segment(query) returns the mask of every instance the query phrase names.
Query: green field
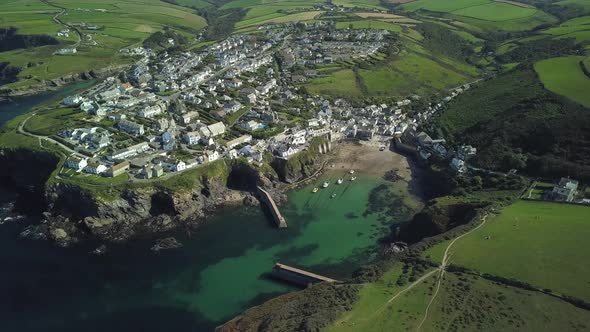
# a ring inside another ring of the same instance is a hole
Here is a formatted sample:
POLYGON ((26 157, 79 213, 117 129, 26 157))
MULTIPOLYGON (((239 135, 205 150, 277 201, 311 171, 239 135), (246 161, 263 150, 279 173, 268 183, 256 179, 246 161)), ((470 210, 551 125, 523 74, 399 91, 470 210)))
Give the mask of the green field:
MULTIPOLYGON (((587 239, 590 235, 589 219, 590 207, 546 202, 528 201, 520 201, 503 209, 500 215, 490 217, 486 225, 456 242, 451 252, 451 264, 462 266, 482 272, 523 281, 537 287, 550 289, 554 292, 584 299, 590 301, 590 266, 586 263, 586 254, 590 248, 587 239)), ((443 242, 427 250, 423 256, 439 262, 448 243, 443 242)))
POLYGON ((12 66, 26 67, 19 75, 19 81, 6 86, 16 88, 43 83, 43 81, 98 68, 129 63, 131 59, 120 56, 119 49, 134 45, 138 45, 153 32, 160 30, 166 25, 190 38, 206 25, 206 21, 191 10, 157 0, 136 1, 132 0, 113 1, 88 0, 83 3, 71 0, 59 0, 51 2, 56 7, 47 5, 39 1, 23 0, 25 1, 4 1, 0 10, 0 27, 15 26, 20 34, 46 34, 55 37, 56 33, 65 27, 54 22, 51 18, 64 7, 68 11, 60 18, 65 22, 72 24, 86 23, 98 26, 101 29, 94 31, 82 30, 83 34, 88 34, 97 45, 91 45, 85 42, 77 45, 78 37, 72 30, 68 38, 59 38, 61 45, 56 45, 14 50, 0 53, 0 62, 9 62, 12 66), (78 51, 77 55, 67 56, 52 55, 56 50, 69 45, 75 45, 78 51), (30 61, 41 65, 30 67, 26 66, 30 61))
POLYGON ((584 60, 584 57, 578 56, 570 56, 543 60, 535 64, 535 69, 544 85, 547 89, 571 99, 584 105, 590 108, 590 78, 584 74, 581 68, 580 62, 584 60))
POLYGON ((335 5, 344 7, 348 7, 365 8, 383 10, 387 10, 386 8, 382 6, 379 0, 334 0, 331 2, 335 5))
POLYGON ((468 80, 467 76, 440 64, 432 60, 414 53, 410 53, 395 60, 386 66, 379 67, 372 70, 358 70, 369 93, 373 95, 405 95, 413 93, 424 95, 447 88, 455 87, 464 83, 468 80))
POLYGON ((343 69, 334 72, 331 74, 324 77, 319 77, 310 81, 306 86, 308 91, 313 94, 324 94, 345 97, 357 97, 361 95, 361 92, 356 83, 355 76, 352 70, 348 69, 343 69))
POLYGON ((372 19, 366 19, 368 20, 346 21, 342 21, 336 22, 336 29, 347 29, 351 27, 354 29, 379 29, 392 31, 397 32, 402 32, 402 27, 398 24, 372 19))
POLYGON ((77 109, 69 108, 61 108, 59 109, 39 112, 27 121, 25 127, 26 130, 35 134, 48 136, 56 134, 66 129, 73 129, 77 127, 84 126, 85 122, 83 120, 87 114, 77 109))
POLYGON ((308 21, 312 20, 323 12, 319 11, 304 11, 306 12, 292 13, 294 14, 283 15, 279 13, 275 13, 263 16, 253 18, 237 22, 235 26, 237 28, 241 28, 273 23, 282 23, 291 22, 308 21))
POLYGON ((590 44, 590 16, 582 16, 567 21, 563 23, 558 26, 550 28, 541 32, 544 34, 547 34, 555 36, 555 38, 575 38, 579 42, 585 44, 590 44))
POLYGON ((401 8, 407 11, 414 11, 423 10, 434 12, 445 13, 449 19, 455 20, 463 23, 468 30, 477 32, 481 29, 488 30, 495 30, 514 31, 529 30, 542 24, 556 22, 555 18, 534 7, 516 4, 486 0, 460 0, 450 1, 428 0, 419 0, 402 4, 401 8))
MULTIPOLYGON (((590 312, 576 307, 544 294, 521 290, 494 283, 479 277, 446 273, 439 292, 429 311, 420 331, 548 331, 583 330, 587 329, 590 312)), ((360 298, 350 311, 346 313, 326 330, 330 332, 343 332, 416 331, 425 316, 426 308, 434 292, 436 278, 432 276, 387 304, 389 299, 407 286, 400 287, 395 283, 400 273, 399 268, 395 268, 378 281, 364 285, 360 292, 360 298)))

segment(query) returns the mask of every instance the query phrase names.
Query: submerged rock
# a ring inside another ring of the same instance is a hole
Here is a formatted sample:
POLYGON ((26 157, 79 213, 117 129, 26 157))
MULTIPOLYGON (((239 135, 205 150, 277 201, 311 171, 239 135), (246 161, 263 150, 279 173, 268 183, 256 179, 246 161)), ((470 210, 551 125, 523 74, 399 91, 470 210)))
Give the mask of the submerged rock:
POLYGON ((168 238, 159 239, 154 246, 151 247, 151 250, 157 252, 161 250, 165 250, 179 248, 183 246, 180 242, 173 237, 166 237, 168 238))

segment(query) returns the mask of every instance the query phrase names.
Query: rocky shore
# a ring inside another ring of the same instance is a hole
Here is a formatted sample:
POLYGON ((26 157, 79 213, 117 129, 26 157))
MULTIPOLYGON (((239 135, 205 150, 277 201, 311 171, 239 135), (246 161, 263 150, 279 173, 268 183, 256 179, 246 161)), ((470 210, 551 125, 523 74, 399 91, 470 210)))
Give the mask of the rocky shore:
MULTIPOLYGON (((20 236, 25 239, 48 240, 62 247, 70 247, 90 240, 100 243, 120 243, 136 238, 150 238, 178 229, 183 229, 190 233, 196 230, 217 208, 226 204, 241 204, 252 206, 259 205, 256 190, 257 185, 269 191, 278 205, 286 202, 285 185, 272 170, 265 172, 254 166, 243 163, 229 164, 227 172, 220 176, 213 177, 201 176, 194 187, 189 190, 166 190, 155 186, 127 189, 120 192, 114 192, 108 199, 96 197, 78 186, 54 181, 51 185, 46 185, 47 179, 57 164, 57 158, 48 153, 25 150, 7 150, 0 153, 0 171, 3 175, 0 181, 19 194, 14 210, 35 211, 42 213, 40 222, 24 228, 20 236), (31 195, 37 198, 33 201, 23 204, 23 199, 31 195), (31 167, 18 167, 23 164, 31 167), (32 173, 40 176, 31 177, 32 173), (36 205, 33 210, 31 203, 36 205)), ((311 158, 307 169, 314 173, 321 164, 319 157, 311 158)), ((287 170, 288 177, 295 179, 303 177, 305 173, 290 174, 287 170)))
POLYGON ((99 79, 107 77, 115 74, 127 67, 127 65, 122 65, 118 66, 111 66, 99 69, 86 71, 72 74, 53 79, 45 80, 41 80, 37 83, 15 89, 3 87, 0 87, 0 102, 6 102, 16 98, 31 96, 58 89, 63 86, 87 80, 99 79))

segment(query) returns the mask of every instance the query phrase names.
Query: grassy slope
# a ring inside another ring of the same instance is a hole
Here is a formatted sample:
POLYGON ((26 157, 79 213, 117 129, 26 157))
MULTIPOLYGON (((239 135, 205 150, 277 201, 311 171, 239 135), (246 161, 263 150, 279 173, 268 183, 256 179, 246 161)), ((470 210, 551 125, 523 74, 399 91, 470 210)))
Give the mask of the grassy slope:
MULTIPOLYGON (((584 263, 586 254, 590 248, 586 240, 590 235, 589 207, 544 202, 520 201, 503 209, 499 216, 490 219, 486 225, 468 236, 456 242, 453 248, 451 263, 479 271, 526 282, 538 287, 547 288, 559 293, 590 300, 590 289, 587 284, 590 280, 590 266, 584 263)), ((447 241, 433 247, 423 254, 440 262, 447 241)))
POLYGON ((427 0, 419 0, 403 4, 401 8, 407 11, 413 11, 424 10, 434 12, 443 13, 450 18, 464 23, 466 28, 472 31, 476 31, 480 29, 489 30, 518 31, 532 29, 541 24, 556 22, 555 18, 537 9, 503 2, 498 2, 487 0, 463 0, 449 1, 427 0))
MULTIPOLYGON (((25 66, 30 62, 39 62, 39 66, 26 68, 19 75, 20 81, 7 86, 16 88, 38 83, 43 80, 55 78, 92 69, 101 68, 111 65, 130 63, 131 59, 119 56, 118 49, 137 44, 154 32, 160 30, 165 26, 169 26, 185 33, 189 31, 195 32, 207 25, 204 19, 187 9, 157 0, 136 1, 132 0, 115 1, 111 0, 105 1, 89 0, 83 3, 71 0, 59 0, 52 3, 68 9, 68 14, 62 16, 62 20, 69 23, 85 22, 104 28, 96 32, 82 31, 91 35, 98 46, 78 46, 78 54, 71 56, 56 56, 52 54, 58 48, 74 44, 78 37, 71 31, 69 38, 61 38, 62 45, 50 46, 16 50, 0 53, 0 62, 5 61, 15 66, 25 66), (78 9, 104 9, 108 12, 84 11, 78 9)), ((19 33, 54 35, 64 27, 52 21, 52 17, 58 8, 45 5, 41 6, 27 1, 11 2, 0 10, 0 26, 14 26, 19 28, 19 33)))
POLYGON ((561 95, 565 96, 590 108, 590 78, 583 73, 580 63, 585 57, 579 56, 572 56, 567 57, 553 58, 540 61, 535 64, 535 69, 544 85, 547 89, 561 95))
MULTIPOLYGON (((470 331, 537 331, 584 330, 588 324, 590 312, 583 310, 544 294, 521 290, 493 283, 484 279, 472 276, 463 276, 447 272, 443 280, 440 291, 429 310, 429 314, 421 328, 422 331, 453 331, 457 330, 470 331)), ((387 305, 388 300, 407 285, 401 287, 395 284, 400 273, 400 268, 396 267, 384 275, 380 281, 363 285, 359 294, 359 299, 350 311, 346 313, 326 330, 330 332, 361 331, 365 332, 390 331, 415 331, 423 318, 428 303, 433 294, 436 278, 432 276, 397 298, 387 305)))

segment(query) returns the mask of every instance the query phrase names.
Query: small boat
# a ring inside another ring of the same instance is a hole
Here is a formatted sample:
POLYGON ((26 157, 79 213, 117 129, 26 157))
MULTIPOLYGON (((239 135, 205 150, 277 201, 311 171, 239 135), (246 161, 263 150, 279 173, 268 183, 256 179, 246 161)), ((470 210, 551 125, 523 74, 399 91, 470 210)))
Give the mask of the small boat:
POLYGON ((355 171, 351 169, 349 172, 349 174, 354 174, 355 171))
POLYGON ((351 181, 355 181, 356 179, 357 178, 353 176, 352 178, 351 176, 351 181))
POLYGON ((312 191, 312 193, 317 193, 319 189, 320 188, 314 187, 312 191))
POLYGON ((328 182, 324 182, 322 186, 324 188, 326 188, 330 185, 329 184, 328 182))
POLYGON ((336 196, 335 192, 334 194, 331 195, 331 198, 335 198, 336 196))
POLYGON ((337 180, 337 184, 342 184, 343 183, 343 179, 341 178, 337 180))

